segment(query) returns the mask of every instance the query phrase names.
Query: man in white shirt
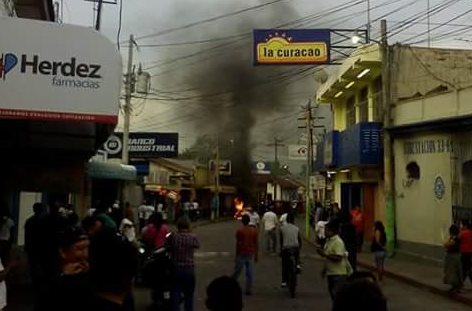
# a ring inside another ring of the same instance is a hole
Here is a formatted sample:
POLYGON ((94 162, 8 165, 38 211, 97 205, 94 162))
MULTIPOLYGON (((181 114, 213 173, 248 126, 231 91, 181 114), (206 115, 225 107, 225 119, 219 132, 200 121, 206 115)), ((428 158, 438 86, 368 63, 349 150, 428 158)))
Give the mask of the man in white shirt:
POLYGON ((276 234, 278 222, 278 218, 276 214, 272 211, 272 208, 268 208, 270 209, 263 215, 262 222, 264 231, 264 235, 266 243, 266 248, 267 252, 277 253, 276 252, 276 243, 277 239, 276 234))
POLYGON ((155 210, 154 206, 148 205, 146 201, 143 201, 143 205, 142 203, 138 208, 138 215, 140 227, 140 230, 142 230, 147 223, 147 222, 150 217, 155 211, 155 210))
POLYGON ((253 208, 249 206, 246 209, 245 215, 246 213, 250 218, 250 220, 249 225, 257 228, 259 227, 260 219, 260 218, 258 214, 253 208))

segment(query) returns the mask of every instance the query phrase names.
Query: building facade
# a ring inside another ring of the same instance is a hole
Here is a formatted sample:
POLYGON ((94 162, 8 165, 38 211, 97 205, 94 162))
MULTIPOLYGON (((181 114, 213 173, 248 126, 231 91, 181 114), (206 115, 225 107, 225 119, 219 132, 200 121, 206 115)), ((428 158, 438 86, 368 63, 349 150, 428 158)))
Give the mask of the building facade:
POLYGON ((317 93, 317 102, 322 105, 331 103, 333 112, 333 131, 327 133, 322 141, 317 147, 317 159, 315 165, 316 170, 327 178, 324 184, 327 193, 326 197, 328 201, 340 203, 343 213, 347 213, 356 206, 363 208, 366 221, 366 239, 370 239, 373 223, 377 219, 384 219, 383 209, 382 148, 380 114, 381 100, 381 62, 379 49, 374 44, 357 49, 320 88, 317 93))
POLYGON ((106 140, 115 127, 118 117, 121 76, 121 58, 114 45, 95 31, 84 27, 55 24, 53 4, 51 0, 26 0, 8 1, 0 0, 0 30, 4 49, 0 55, 1 60, 0 109, 0 129, 2 133, 0 148, 4 165, 0 182, 0 200, 9 210, 17 226, 18 243, 22 245, 24 222, 32 213, 31 206, 37 201, 47 204, 72 204, 80 215, 84 215, 91 206, 90 180, 86 170, 88 161, 106 140), (95 76, 99 84, 94 84, 92 73, 83 79, 83 68, 101 70, 99 76, 95 76), (53 73, 50 66, 55 61, 67 62, 68 68, 53 73), (82 71, 80 76, 66 73, 80 67, 82 71), (92 50, 78 46, 79 42, 84 46, 93 46, 98 50, 92 50), (97 55, 106 52, 106 59, 97 55))
POLYGON ((472 88, 470 60, 472 51, 423 48, 397 45, 389 47, 388 71, 390 76, 390 93, 383 97, 382 69, 385 64, 378 45, 368 45, 359 48, 342 64, 337 72, 317 91, 318 102, 333 104, 335 131, 325 138, 323 145, 318 146, 323 156, 318 161, 318 170, 324 172, 333 186, 333 200, 340 202, 343 209, 348 209, 360 202, 367 216, 367 231, 374 220, 385 220, 382 132, 388 130, 393 139, 395 219, 396 243, 398 251, 439 260, 443 254, 442 245, 450 225, 463 219, 472 219, 472 148, 471 144, 472 114, 472 88), (383 101, 385 97, 390 101, 391 119, 389 128, 383 128, 383 101), (360 127, 359 136, 349 137, 348 132, 360 127), (374 129, 376 133, 362 128, 374 129))

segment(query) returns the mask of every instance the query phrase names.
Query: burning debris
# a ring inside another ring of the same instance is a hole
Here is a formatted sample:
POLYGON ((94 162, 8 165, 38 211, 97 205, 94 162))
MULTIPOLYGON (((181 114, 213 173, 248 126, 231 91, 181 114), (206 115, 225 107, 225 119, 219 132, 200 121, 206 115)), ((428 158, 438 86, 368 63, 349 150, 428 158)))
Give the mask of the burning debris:
POLYGON ((244 212, 244 203, 241 198, 237 197, 234 199, 234 203, 235 211, 234 218, 239 220, 240 219, 241 219, 244 212))

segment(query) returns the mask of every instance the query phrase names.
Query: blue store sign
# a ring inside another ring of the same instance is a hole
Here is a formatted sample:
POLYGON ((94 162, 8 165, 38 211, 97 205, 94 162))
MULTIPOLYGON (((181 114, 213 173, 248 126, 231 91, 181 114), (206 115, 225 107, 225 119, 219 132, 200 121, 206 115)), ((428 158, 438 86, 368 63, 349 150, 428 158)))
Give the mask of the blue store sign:
MULTIPOLYGON (((129 133, 129 158, 132 159, 166 158, 176 158, 178 155, 178 133, 157 133, 137 132, 129 133)), ((107 141, 102 148, 108 153, 108 158, 121 158, 123 145, 122 139, 123 135, 122 133, 114 133, 107 141)))

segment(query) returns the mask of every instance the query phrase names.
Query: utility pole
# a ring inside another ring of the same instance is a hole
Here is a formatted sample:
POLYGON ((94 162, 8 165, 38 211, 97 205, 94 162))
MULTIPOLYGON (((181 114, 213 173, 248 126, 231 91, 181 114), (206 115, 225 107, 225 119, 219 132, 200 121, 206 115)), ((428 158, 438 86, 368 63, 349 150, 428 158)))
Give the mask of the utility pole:
POLYGON ((382 76, 382 91, 383 113, 383 132, 384 140, 383 144, 384 150, 384 188, 386 215, 387 252, 390 256, 394 255, 395 249, 395 208, 394 185, 394 179, 392 143, 392 139, 388 129, 391 123, 391 90, 390 86, 392 82, 391 79, 391 72, 390 49, 387 40, 387 27, 386 20, 381 20, 381 40, 382 76))
POLYGON ((215 171, 215 175, 216 173, 215 180, 216 187, 215 190, 215 195, 218 199, 217 201, 218 203, 218 207, 217 205, 215 216, 217 220, 219 217, 219 208, 220 210, 219 202, 219 198, 220 178, 220 159, 219 136, 217 132, 216 137, 216 152, 215 171))
POLYGON ((129 142, 130 120, 131 101, 132 95, 133 73, 133 51, 134 37, 131 33, 129 41, 128 58, 127 70, 125 82, 125 103, 123 108, 124 114, 123 144, 122 157, 122 164, 128 164, 129 160, 129 142))
MULTIPOLYGON (((100 30, 101 24, 101 19, 103 4, 103 0, 98 0, 97 3, 97 13, 95 29, 98 31, 100 30)), ((121 1, 123 0, 119 0, 121 1)))
POLYGON ((312 165, 313 161, 313 147, 312 124, 312 116, 311 99, 307 102, 306 113, 306 117, 307 141, 307 159, 306 182, 306 191, 305 222, 305 234, 308 239, 309 235, 309 220, 311 208, 310 191, 311 191, 310 184, 310 177, 313 169, 312 165))
POLYGON ((274 180, 273 187, 274 185, 274 194, 273 201, 277 201, 277 180, 276 180, 280 166, 278 160, 278 147, 282 147, 286 145, 285 144, 281 144, 282 140, 277 138, 278 137, 274 137, 274 143, 270 144, 267 144, 267 146, 273 146, 274 148, 274 168, 272 168, 272 173, 274 180))
POLYGON ((324 128, 323 124, 318 126, 313 124, 314 119, 324 119, 324 117, 313 118, 311 102, 310 98, 306 106, 302 107, 304 114, 303 118, 298 118, 298 120, 305 120, 305 125, 297 127, 299 128, 306 129, 307 139, 307 154, 306 173, 306 177, 305 208, 305 234, 308 239, 310 232, 310 225, 309 221, 311 209, 311 192, 310 181, 311 175, 313 171, 313 160, 314 156, 313 145, 313 128, 324 128))
POLYGON ((430 0, 427 0, 427 24, 428 42, 428 48, 431 47, 431 35, 430 31, 431 26, 430 13, 430 0))
POLYGON ((367 0, 367 29, 366 42, 369 43, 370 43, 371 29, 371 15, 370 0, 367 0))

